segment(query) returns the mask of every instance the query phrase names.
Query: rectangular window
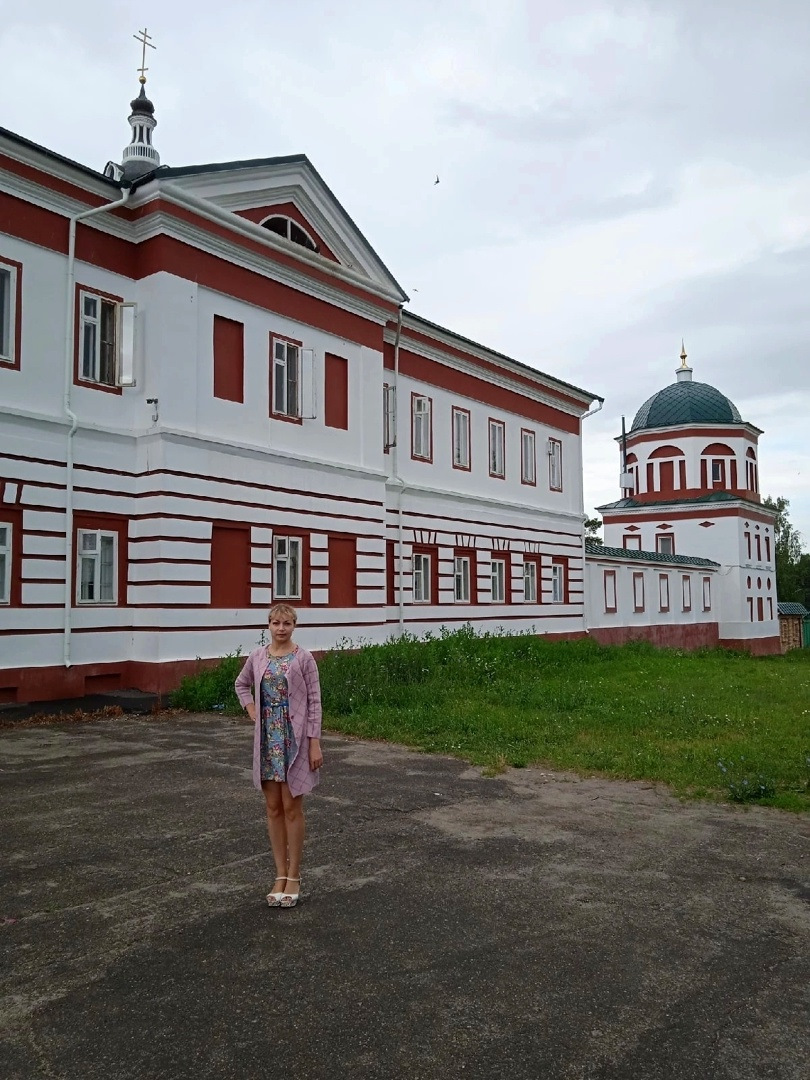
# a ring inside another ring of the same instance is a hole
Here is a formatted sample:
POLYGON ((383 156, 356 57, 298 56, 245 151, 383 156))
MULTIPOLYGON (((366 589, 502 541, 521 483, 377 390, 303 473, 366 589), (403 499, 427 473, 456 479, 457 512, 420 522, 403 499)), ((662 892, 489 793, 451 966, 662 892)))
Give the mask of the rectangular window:
POLYGON ((273 337, 272 342, 271 415, 292 419, 301 419, 301 344, 273 337))
POLYGON ((643 612, 645 609, 644 584, 644 576, 643 572, 633 572, 633 586, 634 612, 643 612))
POLYGON ((395 388, 389 384, 384 384, 383 389, 383 448, 386 453, 396 445, 396 395, 395 388))
POLYGON ((534 430, 521 429, 521 483, 528 485, 536 486, 536 438, 534 430))
POLYGON ((386 602, 388 606, 396 605, 398 592, 396 576, 397 548, 394 541, 388 540, 386 543, 386 602))
POLYGON ((567 602, 566 594, 567 592, 567 566, 564 560, 558 560, 556 559, 552 561, 551 572, 551 602, 555 604, 562 604, 567 602))
POLYGON ((325 425, 337 429, 348 430, 349 401, 348 360, 336 355, 325 353, 324 394, 324 411, 325 425))
POLYGON ((244 401, 244 327, 242 323, 214 314, 213 331, 213 360, 214 364, 213 387, 214 397, 240 403, 244 401))
POLYGON ((755 537, 756 549, 756 560, 758 563, 762 561, 762 552, 761 537, 758 533, 755 537))
POLYGON ((622 548, 629 550, 641 550, 641 536, 637 534, 628 534, 623 537, 622 544, 622 548))
POLYGON ((19 347, 20 343, 21 291, 21 276, 22 268, 20 264, 2 260, 0 264, 0 364, 12 366, 16 368, 20 367, 19 347))
POLYGON ((460 556, 456 555, 454 559, 454 599, 456 603, 471 603, 471 560, 469 556, 460 556))
POLYGON ((608 613, 615 613, 617 610, 616 570, 604 570, 604 588, 605 610, 608 613))
POLYGON ((769 596, 767 600, 768 610, 768 619, 773 621, 773 599, 769 596))
POLYGON ((302 599, 303 559, 303 542, 301 537, 289 536, 274 536, 273 545, 273 600, 302 599))
POLYGON ((431 604, 432 565, 432 559, 430 553, 420 552, 414 552, 412 566, 413 575, 412 582, 413 604, 431 604))
POLYGON ((712 460, 711 465, 712 484, 720 485, 724 485, 725 462, 722 460, 712 460))
POLYGON ((674 536, 670 534, 658 534, 656 537, 656 552, 663 554, 674 555, 674 536))
POLYGON ((77 529, 77 594, 76 599, 78 604, 117 604, 117 586, 118 536, 117 532, 77 529))
POLYGON ((523 569, 524 603, 537 603, 538 591, 538 570, 536 560, 530 559, 525 559, 523 569))
POLYGON ((563 491, 562 456, 562 444, 560 440, 549 438, 548 443, 549 473, 549 486, 550 490, 559 491, 563 491))
POLYGON ((659 611, 668 613, 670 606, 669 576, 665 574, 659 574, 659 611))
POLYGON ((752 622, 754 621, 754 601, 752 596, 747 596, 747 601, 749 617, 749 621, 752 622))
POLYGON ((760 595, 757 599, 757 621, 764 621, 764 599, 760 595))
POLYGON ((704 576, 702 586, 703 610, 707 611, 711 610, 711 579, 704 576))
POLYGON ((493 558, 491 562, 491 599, 493 603, 506 603, 507 576, 507 560, 503 558, 493 558))
POLYGON ((10 604, 11 580, 12 544, 12 524, 5 522, 0 522, 0 604, 10 604))
POLYGON ((432 399, 422 395, 412 394, 411 457, 423 461, 432 462, 432 399))
POLYGON ((770 563, 771 559, 771 546, 770 537, 766 535, 765 540, 765 544, 766 562, 770 563))
POLYGON ((118 316, 118 303, 112 299, 88 292, 79 291, 79 367, 78 372, 80 381, 110 387, 116 387, 118 340, 117 330, 118 316))
POLYGON ((471 467, 470 432, 470 411, 454 406, 452 412, 452 440, 453 468, 469 471, 471 467))
POLYGON ((745 532, 744 536, 746 544, 746 556, 748 561, 751 561, 752 555, 751 536, 749 532, 745 532))
POLYGON ((489 438, 489 475, 498 478, 505 478, 505 422, 490 419, 488 424, 489 438))
POLYGON ((687 575, 682 575, 682 607, 683 611, 691 611, 692 602, 691 591, 691 578, 687 575))

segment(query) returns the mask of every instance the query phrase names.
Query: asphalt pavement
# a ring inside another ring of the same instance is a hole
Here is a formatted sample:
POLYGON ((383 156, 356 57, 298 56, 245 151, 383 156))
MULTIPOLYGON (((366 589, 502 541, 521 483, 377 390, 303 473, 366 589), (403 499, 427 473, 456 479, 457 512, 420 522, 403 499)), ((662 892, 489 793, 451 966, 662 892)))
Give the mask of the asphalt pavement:
POLYGON ((586 779, 536 769, 510 770, 492 779, 457 760, 326 735, 323 783, 305 802, 309 829, 300 903, 293 911, 268 910, 263 899, 273 878, 261 798, 250 785, 251 731, 241 720, 206 715, 163 715, 0 731, 1 878, 0 883, 0 1077, 4 1080, 214 1080, 288 1077, 292 1080, 431 1080, 460 1077, 476 1080, 809 1080, 810 1065, 810 821, 768 809, 680 802, 656 786, 586 779))

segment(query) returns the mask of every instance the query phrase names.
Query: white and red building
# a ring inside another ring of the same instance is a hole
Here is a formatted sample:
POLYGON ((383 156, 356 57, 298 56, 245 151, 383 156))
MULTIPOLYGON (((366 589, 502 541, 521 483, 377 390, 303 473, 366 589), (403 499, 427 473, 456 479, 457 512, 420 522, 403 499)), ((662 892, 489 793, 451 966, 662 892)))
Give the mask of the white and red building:
POLYGON ((310 163, 303 155, 182 168, 162 167, 153 142, 154 110, 142 87, 129 116, 133 134, 122 164, 96 172, 0 129, 0 703, 51 699, 130 687, 164 692, 197 663, 257 643, 271 602, 287 598, 301 610, 300 640, 312 649, 465 623, 575 637, 585 632, 581 424, 597 397, 404 311, 406 295, 310 163))

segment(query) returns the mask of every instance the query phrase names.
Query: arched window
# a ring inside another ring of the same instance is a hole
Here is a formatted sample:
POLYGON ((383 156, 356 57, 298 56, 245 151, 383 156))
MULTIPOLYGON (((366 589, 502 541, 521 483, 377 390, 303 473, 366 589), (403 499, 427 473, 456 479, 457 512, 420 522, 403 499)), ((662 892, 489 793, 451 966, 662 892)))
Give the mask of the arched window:
POLYGON ((758 493, 758 469, 755 451, 749 447, 746 451, 746 487, 748 491, 758 493))
POLYGON ((261 222, 261 226, 276 234, 313 252, 318 252, 318 245, 300 225, 288 216, 280 215, 274 215, 261 222))
POLYGON ((712 489, 736 488, 737 476, 735 452, 731 447, 726 444, 716 442, 706 446, 701 453, 701 487, 712 489), (726 458, 732 459, 727 463, 726 458))

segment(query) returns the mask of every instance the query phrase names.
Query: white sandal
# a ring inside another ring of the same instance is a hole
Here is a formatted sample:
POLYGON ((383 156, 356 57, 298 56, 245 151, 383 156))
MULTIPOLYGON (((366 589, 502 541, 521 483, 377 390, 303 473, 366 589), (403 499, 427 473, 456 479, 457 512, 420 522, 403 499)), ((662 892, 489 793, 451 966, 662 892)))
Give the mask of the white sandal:
MULTIPOLYGON (((277 907, 281 906, 281 901, 285 894, 284 891, 276 892, 272 891, 266 895, 266 900, 269 907, 277 907)), ((284 880, 286 885, 286 875, 277 875, 274 881, 284 880)))
MULTIPOLYGON (((279 906, 283 908, 291 908, 297 905, 299 897, 299 892, 292 893, 285 891, 281 898, 279 906)), ((300 878, 291 878, 287 877, 287 883, 291 881, 298 882, 300 891, 300 878)))

